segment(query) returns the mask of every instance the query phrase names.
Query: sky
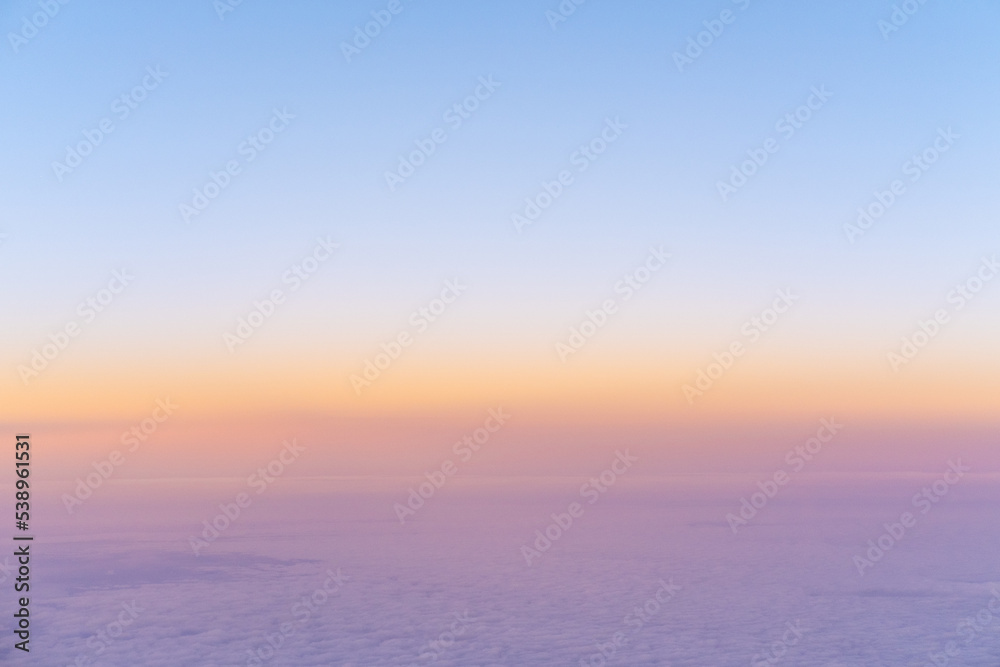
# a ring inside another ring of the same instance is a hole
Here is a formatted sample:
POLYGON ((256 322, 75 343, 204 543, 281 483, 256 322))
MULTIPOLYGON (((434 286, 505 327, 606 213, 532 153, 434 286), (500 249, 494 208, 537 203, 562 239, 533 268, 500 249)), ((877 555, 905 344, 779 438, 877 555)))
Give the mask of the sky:
MULTIPOLYGON (((201 0, 154 5, 68 2, 33 32, 23 23, 44 9, 30 1, 0 6, 0 104, 1 307, 10 319, 3 330, 0 419, 13 430, 40 429, 66 459, 54 466, 69 478, 169 397, 182 406, 160 429, 161 455, 130 475, 169 474, 174 452, 206 449, 221 475, 239 451, 272 451, 283 438, 301 435, 329 453, 319 471, 403 472, 413 451, 435 452, 480 423, 487 409, 502 405, 520 417, 511 451, 547 451, 539 470, 559 471, 562 451, 588 447, 586 434, 634 434, 668 466, 729 466, 719 452, 750 457, 808 435, 820 417, 838 416, 856 425, 857 452, 883 447, 859 466, 921 467, 923 459, 895 456, 931 425, 941 442, 996 426, 1000 281, 989 281, 1000 245, 994 197, 998 148, 996 4, 927 2, 895 27, 889 2, 585 2, 563 17, 557 2, 479 3, 386 2, 273 4, 247 0, 235 6, 201 0), (899 180, 892 204, 868 229, 849 231, 857 218, 899 180), (910 359, 892 361, 922 324, 934 332, 910 359), (385 177, 429 141, 434 149, 404 178, 385 177), (363 371, 401 335, 410 340, 383 369, 363 371), (745 348, 716 378, 698 381, 736 342, 745 348), (256 308, 269 314, 245 341, 231 338, 256 308), (603 322, 578 350, 564 348, 587 319, 603 322), (79 329, 51 359, 31 361, 75 324, 79 329), (526 225, 526 200, 545 201, 546 187, 559 195, 526 225), (99 134, 88 154, 67 170, 67 151, 99 134), (765 328, 755 324, 782 295, 790 305, 765 328), (224 187, 195 214, 196 192, 213 191, 213 175, 224 187), (355 40, 366 24, 389 16, 368 41, 355 40), (732 170, 763 151, 743 183, 732 170), (649 278, 637 289, 621 287, 626 275, 649 278), (292 279, 310 256, 316 271, 292 279)), ((492 470, 526 472, 510 460, 492 470)))
MULTIPOLYGON (((31 582, 32 654, 0 645, 0 664, 492 665, 929 664, 999 664, 995 515, 1000 404, 1000 231, 997 207, 999 5, 991 1, 845 0, 841 2, 526 0, 511 2, 179 0, 175 2, 12 0, 0 3, 0 382, 0 430, 30 436, 31 582)), ((15 510, 14 473, 0 470, 0 509, 15 510)), ((0 558, 0 585, 15 577, 14 555, 0 558)))

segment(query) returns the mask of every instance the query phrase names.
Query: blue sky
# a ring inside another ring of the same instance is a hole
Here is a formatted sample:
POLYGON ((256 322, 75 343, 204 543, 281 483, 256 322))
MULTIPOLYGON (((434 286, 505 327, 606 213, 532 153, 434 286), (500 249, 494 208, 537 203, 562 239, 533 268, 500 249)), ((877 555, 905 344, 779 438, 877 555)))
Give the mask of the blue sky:
MULTIPOLYGON (((993 198, 998 148, 995 27, 1000 9, 988 2, 928 3, 886 40, 876 25, 892 13, 892 3, 845 2, 836 4, 697 2, 679 4, 587 2, 553 30, 544 15, 558 3, 410 3, 349 63, 339 46, 387 3, 273 5, 247 0, 220 19, 208 0, 155 6, 121 2, 69 3, 16 54, 7 41, 0 57, 2 106, 4 263, 7 307, 30 315, 24 329, 7 334, 16 349, 29 348, 120 264, 140 273, 129 318, 117 324, 150 338, 212 336, 313 244, 318 234, 333 234, 344 247, 292 318, 328 338, 345 336, 362 345, 385 334, 450 276, 463 276, 481 296, 469 305, 470 326, 483 341, 550 339, 643 257, 649 243, 664 243, 675 255, 670 274, 650 287, 648 307, 634 314, 636 335, 646 339, 721 341, 779 287, 794 286, 811 298, 795 346, 853 336, 892 341, 1000 244, 993 198), (857 245, 847 244, 841 226, 895 177, 908 156, 930 145, 939 127, 952 127, 962 138, 857 245), (599 133, 607 117, 629 125, 621 137, 525 234, 515 234, 509 217, 568 164, 573 150, 599 133), (191 225, 182 222, 177 211, 276 109, 287 109, 296 119, 191 225), (723 204, 715 185, 820 84, 834 95, 735 196, 723 204), (170 74, 79 168, 58 183, 50 164, 110 112, 112 102, 141 81, 147 67, 159 67, 170 74), (383 173, 443 122, 442 113, 471 93, 483 75, 502 85, 396 192, 388 192, 383 173), (690 67, 678 73, 671 55, 727 8, 736 18, 690 67), (503 323, 528 319, 538 327, 510 334, 503 323)), ((0 21, 6 34, 39 8, 32 2, 5 4, 0 21)))

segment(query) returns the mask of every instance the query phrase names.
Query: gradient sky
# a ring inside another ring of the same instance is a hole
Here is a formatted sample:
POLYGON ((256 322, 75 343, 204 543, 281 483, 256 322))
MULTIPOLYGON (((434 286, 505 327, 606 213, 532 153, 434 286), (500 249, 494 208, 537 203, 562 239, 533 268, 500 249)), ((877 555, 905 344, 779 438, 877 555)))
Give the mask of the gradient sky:
MULTIPOLYGON (((155 398, 169 395, 185 405, 185 443, 243 438, 249 415, 294 433, 294 414, 321 419, 447 413, 473 427, 487 407, 501 403, 539 420, 592 420, 624 425, 781 419, 807 433, 816 419, 834 412, 872 421, 991 422, 996 418, 1000 281, 988 284, 911 363, 895 374, 885 356, 947 300, 948 293, 1000 249, 996 199, 1000 129, 996 121, 1000 9, 993 2, 928 3, 885 40, 876 24, 891 17, 892 2, 716 2, 587 2, 554 30, 546 19, 556 0, 509 3, 408 2, 367 48, 347 62, 339 46, 387 2, 274 4, 247 0, 220 19, 209 0, 152 4, 70 2, 15 53, 8 37, 0 47, 0 208, 3 332, 0 419, 22 431, 26 419, 58 427, 64 447, 84 446, 82 422, 101 422, 112 434, 148 415, 155 398), (235 354, 228 352, 222 337, 313 248, 319 235, 339 241, 341 249, 235 354), (554 349, 590 310, 614 294, 614 283, 645 260, 650 245, 663 246, 673 258, 585 347, 563 364, 554 349), (960 138, 863 238, 848 244, 842 226, 901 174, 902 164, 949 126, 960 138), (706 395, 690 406, 680 391, 773 300, 777 289, 790 289, 801 298, 706 395), (517 234, 510 220, 609 119, 619 117, 628 129, 532 226, 517 234), (454 277, 469 288, 361 397, 348 380, 425 305, 454 277), (205 211, 186 225, 177 208, 237 154, 237 145, 267 123, 276 107, 296 117, 205 211), (727 203, 720 200, 715 184, 775 132, 776 121, 803 104, 815 85, 834 95, 727 203), (123 267, 136 280, 26 387, 16 371, 123 267), (390 193, 383 174, 444 122, 441 116, 490 75, 501 85, 402 186, 390 193), (116 129, 61 183, 51 165, 106 116, 116 129), (726 8, 736 20, 682 73, 671 57, 726 8), (169 75, 128 118, 118 121, 111 104, 157 66, 169 75)), ((2 33, 17 31, 37 4, 11 1, 0 8, 2 33)))

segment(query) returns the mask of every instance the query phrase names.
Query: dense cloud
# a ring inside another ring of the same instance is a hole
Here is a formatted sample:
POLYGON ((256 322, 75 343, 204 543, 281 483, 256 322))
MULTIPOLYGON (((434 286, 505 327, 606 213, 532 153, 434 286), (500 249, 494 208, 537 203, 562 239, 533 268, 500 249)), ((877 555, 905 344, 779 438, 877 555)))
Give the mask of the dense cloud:
POLYGON ((864 487, 786 489, 735 535, 725 520, 746 490, 712 487, 696 497, 672 490, 670 480, 623 482, 584 511, 528 566, 520 547, 533 544, 568 502, 578 498, 578 481, 447 487, 402 526, 391 509, 408 487, 370 493, 314 492, 265 497, 196 557, 187 541, 205 518, 183 504, 159 519, 162 530, 134 521, 109 532, 87 532, 88 524, 105 530, 113 521, 113 502, 66 520, 35 545, 32 650, 29 662, 6 641, 0 650, 2 664, 87 665, 144 665, 449 666, 602 664, 601 649, 611 665, 751 665, 754 659, 795 666, 922 665, 951 640, 961 640, 957 665, 1000 664, 1000 617, 972 636, 956 633, 959 622, 987 607, 999 576, 995 564, 998 526, 981 504, 962 503, 961 489, 930 512, 862 577, 851 560, 909 505, 910 479, 864 487))

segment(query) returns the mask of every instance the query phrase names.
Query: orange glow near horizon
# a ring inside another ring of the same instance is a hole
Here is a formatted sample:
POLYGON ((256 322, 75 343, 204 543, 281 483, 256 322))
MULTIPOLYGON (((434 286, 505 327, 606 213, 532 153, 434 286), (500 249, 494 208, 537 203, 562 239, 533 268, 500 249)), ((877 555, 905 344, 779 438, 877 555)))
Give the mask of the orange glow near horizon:
POLYGON ((523 406, 521 410, 546 414, 550 420, 619 421, 779 418, 833 412, 857 414, 876 419, 902 417, 921 420, 989 419, 1000 413, 1000 397, 992 389, 996 383, 988 370, 940 364, 898 374, 882 368, 864 373, 855 368, 824 369, 751 361, 731 370, 688 403, 682 386, 697 387, 697 369, 677 362, 672 367, 626 366, 594 361, 563 366, 440 366, 411 364, 390 369, 356 395, 348 379, 355 369, 345 369, 266 366, 234 369, 206 368, 191 375, 178 368, 147 374, 108 368, 90 373, 54 369, 27 387, 7 385, 0 397, 3 418, 53 421, 116 419, 143 416, 157 397, 172 397, 189 417, 220 419, 248 414, 302 413, 363 415, 413 415, 460 412, 498 404, 523 406))

